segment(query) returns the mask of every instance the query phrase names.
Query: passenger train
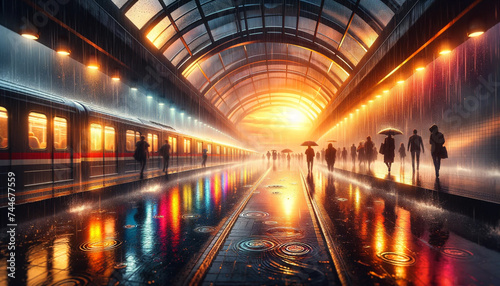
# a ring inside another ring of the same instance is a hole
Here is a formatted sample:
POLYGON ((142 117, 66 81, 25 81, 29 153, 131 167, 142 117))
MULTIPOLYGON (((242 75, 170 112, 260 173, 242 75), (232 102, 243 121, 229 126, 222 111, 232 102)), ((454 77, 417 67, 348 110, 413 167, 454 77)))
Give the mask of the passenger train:
POLYGON ((6 207, 8 200, 7 188, 8 174, 15 175, 15 193, 16 203, 31 202, 89 190, 98 186, 114 184, 139 179, 140 166, 134 159, 135 144, 143 134, 150 145, 150 155, 145 176, 161 175, 163 164, 158 151, 167 139, 171 146, 170 164, 169 168, 185 168, 199 166, 203 148, 208 150, 208 164, 223 164, 243 159, 253 154, 250 150, 188 135, 163 124, 138 118, 124 117, 91 105, 8 84, 2 81, 0 85, 0 183, 0 207, 6 207))

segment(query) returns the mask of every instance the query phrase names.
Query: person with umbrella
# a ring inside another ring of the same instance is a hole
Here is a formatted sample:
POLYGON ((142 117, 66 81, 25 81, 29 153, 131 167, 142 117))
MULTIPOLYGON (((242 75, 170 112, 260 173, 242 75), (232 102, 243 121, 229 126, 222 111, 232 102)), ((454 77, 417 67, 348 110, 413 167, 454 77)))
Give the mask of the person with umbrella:
POLYGON ((308 173, 311 173, 313 168, 313 163, 315 155, 315 153, 311 146, 318 146, 318 144, 316 142, 312 141, 306 141, 302 143, 301 146, 308 146, 308 147, 304 154, 306 155, 307 164, 308 168, 308 173))
POLYGON ((431 126, 429 130, 431 133, 429 141, 431 145, 431 153, 435 169, 436 178, 438 179, 439 177, 440 164, 442 156, 443 149, 443 145, 445 142, 444 136, 440 131, 439 133, 438 128, 435 124, 431 126))
POLYGON ((334 166, 336 158, 336 151, 338 151, 334 148, 333 147, 332 143, 330 143, 329 142, 328 147, 325 152, 325 159, 327 163, 328 170, 331 172, 334 170, 334 166))
POLYGON ((395 153, 395 142, 393 137, 391 136, 395 135, 399 135, 403 134, 400 130, 392 128, 386 128, 388 129, 381 130, 378 134, 388 135, 387 136, 384 141, 383 147, 384 161, 388 168, 388 172, 390 173, 391 169, 391 165, 394 161, 395 153))

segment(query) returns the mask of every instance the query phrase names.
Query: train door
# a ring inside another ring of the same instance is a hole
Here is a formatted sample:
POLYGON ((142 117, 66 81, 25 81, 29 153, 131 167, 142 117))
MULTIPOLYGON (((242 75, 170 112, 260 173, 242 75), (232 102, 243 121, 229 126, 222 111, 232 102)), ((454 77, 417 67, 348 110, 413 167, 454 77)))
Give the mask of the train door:
POLYGON ((191 154, 191 139, 184 138, 184 149, 185 165, 190 166, 188 165, 192 165, 191 154))
POLYGON ((52 165, 53 179, 54 183, 63 182, 69 181, 73 179, 73 169, 74 163, 73 158, 73 154, 69 140, 69 132, 68 122, 67 118, 60 116, 55 116, 53 120, 53 148, 54 148, 52 161, 52 165))
POLYGON ((217 163, 220 163, 221 161, 221 152, 219 144, 218 146, 217 144, 216 149, 217 163))
POLYGON ((125 163, 125 173, 135 172, 136 170, 136 165, 137 165, 135 160, 133 157, 133 153, 135 152, 136 136, 136 132, 133 130, 126 130, 126 139, 125 150, 127 154, 124 159, 125 160, 124 165, 125 163))
POLYGON ((52 183, 52 177, 53 173, 51 155, 51 146, 49 143, 49 119, 45 113, 33 112, 28 113, 28 133, 23 135, 28 138, 28 152, 23 159, 24 171, 23 169, 24 177, 24 183, 26 187, 34 186, 48 183, 52 183))
POLYGON ((158 135, 156 134, 148 133, 147 137, 147 141, 150 145, 149 152, 150 157, 149 158, 148 169, 157 169, 159 168, 159 164, 158 143, 158 135))
POLYGON ((212 144, 207 144, 207 156, 208 156, 207 160, 207 164, 211 164, 212 162, 212 144))
POLYGON ((177 143, 177 137, 169 136, 168 135, 168 140, 170 147, 171 145, 170 152, 170 159, 169 166, 174 167, 174 166, 178 166, 178 162, 177 143))
POLYGON ((227 160, 227 149, 224 145, 223 150, 223 162, 226 162, 227 160))
POLYGON ((197 142, 196 145, 197 145, 196 150, 196 154, 195 161, 198 162, 202 162, 203 145, 203 142, 197 142))
POLYGON ((90 167, 90 177, 103 176, 103 135, 103 128, 101 124, 91 123, 90 126, 90 145, 89 152, 86 159, 90 167))
POLYGON ((114 127, 109 126, 105 126, 104 133, 104 174, 109 175, 118 173, 117 169, 118 165, 116 147, 117 146, 116 141, 116 132, 114 127))

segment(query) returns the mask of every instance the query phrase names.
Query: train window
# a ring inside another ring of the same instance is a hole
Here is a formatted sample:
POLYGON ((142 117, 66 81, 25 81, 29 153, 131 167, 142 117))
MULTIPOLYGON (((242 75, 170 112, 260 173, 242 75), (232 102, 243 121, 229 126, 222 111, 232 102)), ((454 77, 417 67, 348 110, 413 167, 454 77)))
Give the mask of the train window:
MULTIPOLYGON (((140 140, 140 136, 141 136, 140 132, 136 132, 135 134, 136 134, 135 138, 135 142, 139 142, 140 140)), ((135 145, 134 143, 134 147, 135 149, 135 145)))
POLYGON ((46 149, 47 141, 47 119, 46 115, 39 113, 31 112, 29 115, 29 134, 28 132, 29 140, 29 145, 31 149, 46 149))
POLYGON ((220 155, 220 146, 216 146, 216 154, 219 155, 220 155))
POLYGON ((226 155, 226 147, 223 147, 223 155, 226 155))
POLYGON ((91 151, 98 151, 102 150, 102 126, 99 124, 92 123, 90 126, 90 139, 91 151))
POLYGON ((197 153, 200 154, 202 153, 202 142, 198 142, 197 145, 197 153))
POLYGON ((55 117, 54 120, 54 145, 55 149, 59 149, 62 150, 67 148, 67 120, 64 118, 59 117, 55 117))
POLYGON ((158 150, 158 135, 154 134, 153 135, 153 139, 152 144, 153 152, 157 152, 158 150))
POLYGON ((134 151, 135 149, 135 132, 132 130, 127 130, 126 133, 126 151, 134 151))
POLYGON ((4 107, 0 107, 0 149, 4 149, 8 148, 8 115, 7 111, 4 107))
POLYGON ((184 153, 187 154, 191 153, 191 140, 188 139, 184 139, 184 153))
POLYGON ((210 154, 212 153, 212 145, 211 144, 207 144, 207 153, 210 154))
MULTIPOLYGON (((147 135, 147 139, 146 140, 150 145, 151 147, 152 145, 153 138, 152 134, 148 133, 147 135)), ((151 151, 152 152, 156 151, 152 148, 151 151)))
POLYGON ((173 143, 172 147, 173 153, 177 153, 177 139, 175 136, 173 139, 173 143))
POLYGON ((108 151, 114 151, 116 150, 115 143, 115 130, 113 127, 105 126, 105 133, 104 142, 105 150, 108 151))

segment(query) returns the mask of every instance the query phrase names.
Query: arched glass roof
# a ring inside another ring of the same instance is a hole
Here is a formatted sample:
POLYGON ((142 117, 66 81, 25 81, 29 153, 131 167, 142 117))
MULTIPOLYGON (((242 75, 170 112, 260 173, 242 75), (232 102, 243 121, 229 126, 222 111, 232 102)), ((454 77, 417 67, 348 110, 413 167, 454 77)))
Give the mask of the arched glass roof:
POLYGON ((280 0, 112 0, 120 10, 196 89, 233 122, 237 122, 252 112, 261 108, 274 105, 293 106, 312 120, 335 98, 336 92, 368 50, 405 0, 307 0, 303 1, 280 0))

